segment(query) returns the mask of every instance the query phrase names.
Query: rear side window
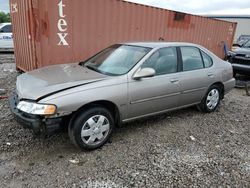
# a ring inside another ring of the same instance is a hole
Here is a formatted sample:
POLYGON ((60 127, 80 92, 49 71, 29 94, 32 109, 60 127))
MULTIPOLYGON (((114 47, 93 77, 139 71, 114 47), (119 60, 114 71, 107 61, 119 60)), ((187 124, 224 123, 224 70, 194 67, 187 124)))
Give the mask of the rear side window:
POLYGON ((202 51, 201 51, 204 63, 205 67, 206 68, 211 67, 213 64, 212 58, 202 51))
POLYGON ((183 65, 183 71, 188 71, 200 69, 204 68, 203 62, 199 49, 194 47, 180 47, 182 55, 183 65))
POLYGON ((142 68, 152 68, 156 71, 156 75, 162 75, 166 74, 175 73, 177 72, 177 52, 175 47, 166 47, 168 48, 164 48, 160 49, 153 54, 150 58, 146 60, 144 64, 143 63, 142 68))
POLYGON ((12 26, 11 25, 7 25, 5 26, 0 30, 4 33, 12 33, 12 26))

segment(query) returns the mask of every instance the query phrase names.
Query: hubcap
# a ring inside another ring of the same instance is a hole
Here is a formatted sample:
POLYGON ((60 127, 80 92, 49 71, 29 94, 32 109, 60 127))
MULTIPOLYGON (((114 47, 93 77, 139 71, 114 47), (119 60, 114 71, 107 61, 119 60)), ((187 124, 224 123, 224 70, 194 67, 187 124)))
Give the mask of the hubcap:
POLYGON ((208 108, 211 110, 212 110, 218 105, 219 101, 219 91, 216 89, 212 89, 209 93, 207 97, 206 103, 208 108))
POLYGON ((96 145, 102 142, 107 137, 110 130, 110 125, 109 121, 105 116, 101 115, 97 115, 88 119, 83 126, 81 132, 81 138, 84 143, 88 145, 96 145))

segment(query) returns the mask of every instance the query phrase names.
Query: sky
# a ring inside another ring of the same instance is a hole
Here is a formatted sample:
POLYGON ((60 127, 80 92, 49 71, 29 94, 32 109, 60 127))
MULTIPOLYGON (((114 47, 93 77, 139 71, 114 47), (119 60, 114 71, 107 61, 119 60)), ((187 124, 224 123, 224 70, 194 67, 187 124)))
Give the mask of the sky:
POLYGON ((9 13, 9 0, 0 0, 0 13, 2 11, 7 13, 8 11, 9 13))
MULTIPOLYGON (((209 14, 224 15, 250 15, 250 0, 180 0, 128 0, 127 1, 154 6, 162 8, 189 13, 194 14, 198 14, 205 15, 209 14)), ((9 12, 9 5, 8 7, 9 0, 0 0, 0 11, 9 12)))
POLYGON ((145 4, 162 8, 189 13, 194 14, 198 14, 205 15, 209 14, 224 15, 230 15, 228 14, 237 15, 250 15, 250 0, 180 0, 128 0, 126 1, 134 2, 142 4, 145 4))

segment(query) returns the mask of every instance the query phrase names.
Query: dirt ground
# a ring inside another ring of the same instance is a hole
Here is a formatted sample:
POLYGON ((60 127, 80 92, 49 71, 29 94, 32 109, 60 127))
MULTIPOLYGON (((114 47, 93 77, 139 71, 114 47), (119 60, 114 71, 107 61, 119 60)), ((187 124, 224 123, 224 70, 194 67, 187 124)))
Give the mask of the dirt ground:
MULTIPOLYGON (((115 131, 110 142, 101 149, 89 152, 77 150, 70 142, 67 133, 60 133, 47 139, 36 137, 29 131, 24 129, 15 122, 9 110, 7 100, 0 100, 0 187, 102 187, 250 187, 250 97, 246 95, 243 89, 235 89, 226 96, 217 112, 209 114, 204 114, 198 111, 193 107, 134 122, 124 125, 115 131)), ((0 87, 7 90, 7 96, 14 88, 17 74, 13 61, 13 54, 0 54, 0 87)))

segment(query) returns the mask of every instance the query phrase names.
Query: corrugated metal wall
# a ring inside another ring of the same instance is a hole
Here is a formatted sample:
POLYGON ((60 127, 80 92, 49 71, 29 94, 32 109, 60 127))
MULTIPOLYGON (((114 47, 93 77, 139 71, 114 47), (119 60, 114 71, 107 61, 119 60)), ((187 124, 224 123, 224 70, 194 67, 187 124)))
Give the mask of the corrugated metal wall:
POLYGON ((32 18, 33 17, 31 9, 30 10, 31 4, 31 0, 11 0, 10 3, 10 10, 12 19, 14 39, 15 53, 17 67, 22 70, 31 70, 35 68, 37 68, 37 61, 35 58, 34 54, 36 54, 34 43, 34 35, 32 34, 34 31, 33 23, 32 18))
POLYGON ((215 17, 215 19, 223 20, 225 21, 236 22, 237 24, 236 34, 235 34, 234 38, 234 42, 237 43, 238 38, 242 35, 250 35, 250 16, 245 16, 244 18, 244 16, 237 18, 237 16, 235 17, 229 18, 231 17, 227 18, 225 16, 225 18, 218 16, 218 18, 215 17))
POLYGON ((192 15, 177 13, 172 11, 140 5, 119 0, 41 0, 10 0, 11 5, 16 3, 19 11, 11 13, 13 20, 17 67, 26 71, 53 64, 70 63, 84 60, 102 49, 114 43, 134 41, 157 41, 160 39, 167 41, 181 41, 197 43, 206 47, 222 58, 223 56, 223 40, 230 46, 231 45, 236 25, 235 23, 225 22, 192 15), (60 39, 58 33, 68 34, 65 38, 68 45, 59 45, 60 39), (58 21, 61 19, 65 20, 60 22, 68 23, 62 27, 63 33, 59 30, 58 21), (61 13, 60 8, 59 3, 61 3, 61 13))
POLYGON ((181 21, 177 21, 174 19, 175 15, 175 12, 167 11, 168 13, 167 18, 168 16, 168 26, 166 30, 165 36, 165 40, 170 41, 182 41, 196 43, 204 46, 215 53, 217 55, 222 58, 224 57, 223 47, 225 41, 229 47, 232 45, 234 33, 236 28, 236 24, 228 22, 221 22, 218 20, 210 19, 205 17, 189 15, 185 15, 185 20, 181 21))

